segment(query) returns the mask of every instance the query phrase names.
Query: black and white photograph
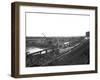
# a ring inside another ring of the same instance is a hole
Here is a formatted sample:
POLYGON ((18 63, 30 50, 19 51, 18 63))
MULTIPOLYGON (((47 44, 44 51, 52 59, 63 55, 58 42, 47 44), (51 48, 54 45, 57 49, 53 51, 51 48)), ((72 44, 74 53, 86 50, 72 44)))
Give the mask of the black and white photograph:
POLYGON ((46 66, 53 66, 70 65, 78 65, 89 64, 90 56, 89 58, 90 52, 89 54, 90 47, 89 42, 90 44, 90 16, 85 14, 81 14, 63 13, 50 13, 38 12, 36 13, 32 12, 30 13, 26 12, 26 16, 25 16, 27 20, 26 21, 26 67, 46 66), (34 25, 35 29, 33 27, 34 25))

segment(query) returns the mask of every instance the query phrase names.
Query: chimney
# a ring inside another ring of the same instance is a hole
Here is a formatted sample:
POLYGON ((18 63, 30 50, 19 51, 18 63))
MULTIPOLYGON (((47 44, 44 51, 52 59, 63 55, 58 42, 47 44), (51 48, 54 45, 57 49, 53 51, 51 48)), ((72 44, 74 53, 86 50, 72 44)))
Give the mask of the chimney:
POLYGON ((90 37, 90 32, 86 32, 86 37, 90 37))

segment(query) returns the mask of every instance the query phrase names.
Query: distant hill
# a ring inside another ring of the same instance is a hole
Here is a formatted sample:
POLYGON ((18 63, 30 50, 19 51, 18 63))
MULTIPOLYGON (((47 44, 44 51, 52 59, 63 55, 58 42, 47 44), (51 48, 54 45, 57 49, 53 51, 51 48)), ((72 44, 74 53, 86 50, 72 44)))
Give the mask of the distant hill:
POLYGON ((44 48, 52 47, 56 45, 57 44, 57 40, 59 40, 59 44, 60 42, 61 44, 65 42, 70 42, 71 45, 75 44, 75 43, 80 41, 84 39, 85 36, 78 36, 74 37, 26 37, 26 47, 31 47, 32 46, 44 48))

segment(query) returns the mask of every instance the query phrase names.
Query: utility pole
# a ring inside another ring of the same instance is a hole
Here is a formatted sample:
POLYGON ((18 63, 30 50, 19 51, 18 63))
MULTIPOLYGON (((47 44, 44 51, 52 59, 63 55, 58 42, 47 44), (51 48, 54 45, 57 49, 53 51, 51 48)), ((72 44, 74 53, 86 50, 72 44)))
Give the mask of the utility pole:
POLYGON ((47 39, 44 33, 41 34, 44 36, 45 40, 47 39))
POLYGON ((43 32, 42 35, 46 38, 45 34, 43 32))

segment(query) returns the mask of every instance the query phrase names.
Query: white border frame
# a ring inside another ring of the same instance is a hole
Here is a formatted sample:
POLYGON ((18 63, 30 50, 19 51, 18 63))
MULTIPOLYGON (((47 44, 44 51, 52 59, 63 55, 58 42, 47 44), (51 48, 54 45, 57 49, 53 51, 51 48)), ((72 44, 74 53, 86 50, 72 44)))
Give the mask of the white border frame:
POLYGON ((48 73, 63 72, 69 72, 82 71, 86 71, 95 70, 95 10, 76 9, 62 8, 46 7, 39 7, 33 6, 35 7, 29 6, 20 6, 19 10, 20 9, 19 13, 21 15, 19 16, 20 22, 19 29, 20 27, 19 31, 20 29, 20 40, 19 51, 20 49, 19 54, 19 61, 20 59, 19 64, 20 65, 19 68, 20 69, 19 72, 20 70, 19 74, 33 74, 48 73), (44 67, 40 67, 26 68, 25 65, 25 16, 24 16, 26 11, 30 12, 39 11, 46 12, 48 11, 53 12, 57 11, 58 8, 58 11, 66 13, 66 12, 69 13, 67 12, 71 13, 70 12, 75 14, 79 13, 77 14, 84 14, 82 13, 87 14, 91 15, 90 16, 90 23, 91 27, 90 30, 91 28, 90 33, 91 31, 90 36, 90 64, 88 65, 75 65, 71 66, 73 65, 69 66, 71 65, 63 66, 56 66, 44 67))

